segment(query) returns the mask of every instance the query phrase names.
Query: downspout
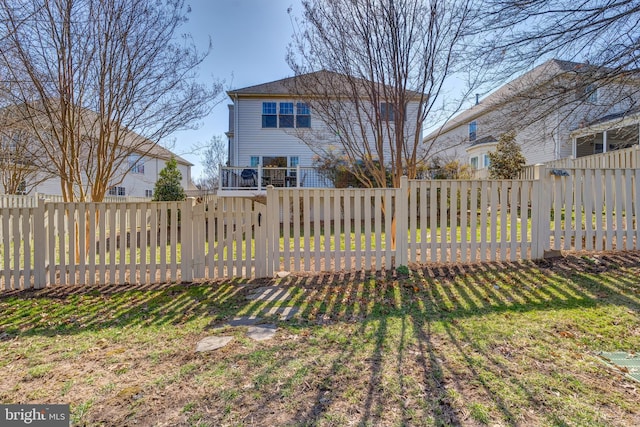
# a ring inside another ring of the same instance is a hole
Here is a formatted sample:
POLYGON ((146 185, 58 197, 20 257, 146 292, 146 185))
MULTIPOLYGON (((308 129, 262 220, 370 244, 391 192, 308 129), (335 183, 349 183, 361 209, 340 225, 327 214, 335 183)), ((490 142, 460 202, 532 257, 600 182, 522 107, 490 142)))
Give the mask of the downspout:
POLYGON ((559 111, 557 111, 556 114, 556 132, 554 148, 554 160, 559 160, 560 158, 560 126, 559 111))
POLYGON ((233 95, 235 96, 234 105, 235 103, 234 110, 234 161, 232 166, 239 166, 239 151, 238 147, 239 137, 239 129, 238 125, 239 117, 239 104, 238 97, 237 93, 233 95))

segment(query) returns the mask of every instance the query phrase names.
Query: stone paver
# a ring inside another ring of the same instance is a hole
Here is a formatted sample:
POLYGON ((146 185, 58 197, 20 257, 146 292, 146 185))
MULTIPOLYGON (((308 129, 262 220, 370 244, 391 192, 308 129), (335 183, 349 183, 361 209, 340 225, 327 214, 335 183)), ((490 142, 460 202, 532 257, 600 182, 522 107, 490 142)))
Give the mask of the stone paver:
MULTIPOLYGON (((214 329, 223 329, 229 327, 248 327, 247 336, 252 339, 258 341, 268 340, 274 337, 278 329, 276 325, 272 324, 261 324, 264 320, 261 316, 279 316, 279 320, 284 321, 292 319, 299 311, 299 307, 291 306, 282 306, 278 307, 272 307, 250 316, 237 316, 214 329)), ((291 293, 290 289, 277 286, 264 286, 253 290, 246 299, 265 302, 281 302, 290 299, 291 293)), ((233 337, 206 337, 198 345, 196 351, 210 351, 222 347, 231 341, 233 337)))
POLYGON ((277 330, 276 325, 272 324, 266 324, 258 326, 250 326, 248 329, 247 336, 252 339, 257 341, 261 341, 271 339, 275 334, 277 330))
POLYGON ((203 352, 216 350, 225 346, 233 340, 232 336, 210 336, 203 339, 198 343, 195 352, 203 352))
POLYGON ((247 300, 272 301, 285 301, 289 299, 291 295, 291 290, 277 286, 264 286, 256 289, 247 296, 247 300))
POLYGON ((291 320, 299 311, 299 307, 284 306, 282 307, 273 307, 262 314, 272 316, 279 315, 281 321, 291 320))
POLYGON ((262 321, 263 319, 259 317, 255 316, 243 316, 241 317, 236 317, 228 321, 224 326, 230 326, 234 327, 239 326, 251 326, 256 324, 262 321))

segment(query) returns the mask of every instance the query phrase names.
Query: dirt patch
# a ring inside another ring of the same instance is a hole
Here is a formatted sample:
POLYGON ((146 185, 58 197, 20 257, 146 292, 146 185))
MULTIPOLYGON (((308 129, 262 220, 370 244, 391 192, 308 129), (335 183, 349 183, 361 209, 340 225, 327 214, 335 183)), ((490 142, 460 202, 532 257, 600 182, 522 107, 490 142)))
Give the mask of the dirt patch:
POLYGON ((640 252, 573 254, 557 259, 528 262, 412 266, 410 273, 399 276, 395 270, 293 275, 280 279, 138 286, 53 287, 45 290, 0 293, 0 403, 71 403, 75 424, 84 425, 360 425, 640 425, 639 388, 623 374, 597 361, 597 351, 631 350, 640 347, 640 252), (214 333, 209 326, 271 310, 279 331, 273 339, 259 342, 246 337, 246 327, 223 332, 234 337, 228 345, 211 353, 195 353, 197 342, 214 333), (283 286, 291 292, 287 301, 258 301, 245 298, 263 286, 283 286), (280 322, 278 310, 290 305, 298 308, 295 318, 280 322))

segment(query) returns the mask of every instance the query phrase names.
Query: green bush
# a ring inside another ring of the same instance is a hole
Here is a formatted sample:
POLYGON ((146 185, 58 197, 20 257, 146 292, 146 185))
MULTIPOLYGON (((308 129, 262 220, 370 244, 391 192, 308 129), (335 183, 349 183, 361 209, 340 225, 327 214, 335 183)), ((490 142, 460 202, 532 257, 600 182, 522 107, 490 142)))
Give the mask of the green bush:
POLYGON ((172 157, 166 164, 164 168, 159 173, 159 178, 155 185, 153 201, 182 201, 186 199, 186 194, 181 184, 182 174, 178 169, 176 160, 172 157))
POLYGON ((489 172, 490 179, 516 179, 523 169, 526 162, 520 147, 515 140, 516 135, 514 131, 504 133, 500 136, 497 147, 495 152, 488 153, 490 159, 489 172))

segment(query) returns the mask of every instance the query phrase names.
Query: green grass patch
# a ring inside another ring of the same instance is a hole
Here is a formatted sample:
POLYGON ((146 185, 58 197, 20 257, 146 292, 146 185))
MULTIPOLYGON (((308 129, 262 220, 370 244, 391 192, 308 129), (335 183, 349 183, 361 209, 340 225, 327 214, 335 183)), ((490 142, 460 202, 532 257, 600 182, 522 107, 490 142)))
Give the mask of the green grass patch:
POLYGON ((370 272, 300 276, 272 280, 232 281, 148 287, 114 286, 101 288, 61 287, 37 291, 0 294, 0 362, 0 403, 35 401, 70 403, 74 425, 158 425, 349 425, 585 425, 618 426, 635 425, 640 417, 635 391, 638 386, 626 373, 601 362, 599 352, 635 352, 640 350, 640 253, 619 253, 569 257, 554 262, 411 267, 393 273, 370 272), (274 339, 257 342, 246 337, 246 327, 215 329, 229 319, 291 304, 300 308, 297 317, 287 322, 269 319, 280 327, 274 339), (253 287, 279 284, 291 288, 291 302, 256 302, 244 298, 253 287), (234 335, 230 345, 210 353, 194 353, 196 342, 209 335, 234 335))

